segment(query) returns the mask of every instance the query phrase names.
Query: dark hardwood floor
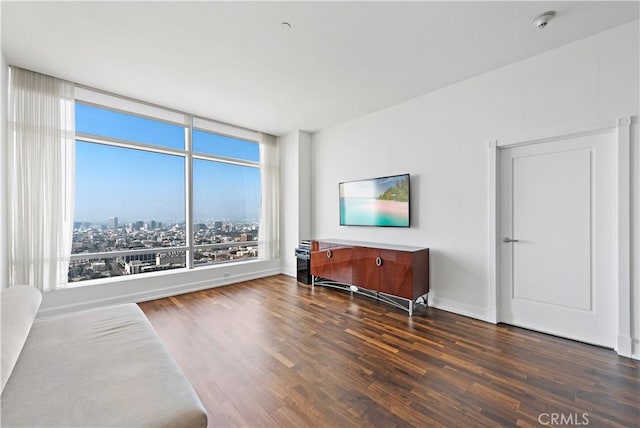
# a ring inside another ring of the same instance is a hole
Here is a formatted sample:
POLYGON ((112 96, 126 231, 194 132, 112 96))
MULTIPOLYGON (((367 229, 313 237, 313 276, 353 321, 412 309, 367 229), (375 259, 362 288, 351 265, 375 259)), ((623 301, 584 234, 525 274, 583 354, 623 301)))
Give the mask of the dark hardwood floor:
POLYGON ((618 356, 612 351, 509 326, 493 325, 432 308, 419 307, 413 318, 393 307, 337 290, 306 286, 284 275, 139 304, 186 374, 208 410, 210 427, 271 427, 419 426, 423 427, 528 426, 617 426, 640 426, 640 362, 618 356))

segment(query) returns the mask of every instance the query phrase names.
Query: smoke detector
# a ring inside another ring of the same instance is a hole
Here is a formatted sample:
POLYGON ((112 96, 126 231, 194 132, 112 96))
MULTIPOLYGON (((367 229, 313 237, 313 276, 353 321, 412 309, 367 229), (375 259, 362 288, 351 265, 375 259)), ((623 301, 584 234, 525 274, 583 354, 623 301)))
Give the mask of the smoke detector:
POLYGON ((533 25, 539 29, 544 29, 553 18, 555 17, 556 13, 555 11, 547 11, 532 20, 531 23, 533 25))

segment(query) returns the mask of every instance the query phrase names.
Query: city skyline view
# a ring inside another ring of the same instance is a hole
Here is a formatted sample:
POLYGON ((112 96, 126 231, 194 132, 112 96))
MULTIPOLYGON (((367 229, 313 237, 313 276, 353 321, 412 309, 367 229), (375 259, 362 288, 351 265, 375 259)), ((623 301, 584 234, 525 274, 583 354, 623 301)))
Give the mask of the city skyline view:
MULTIPOLYGON (((164 223, 153 220, 147 222, 137 221, 123 225, 117 217, 111 217, 107 225, 85 224, 81 223, 74 226, 71 254, 72 258, 69 265, 68 280, 73 282, 185 268, 187 261, 187 251, 188 236, 185 223, 178 224, 164 223), (111 252, 114 256, 104 256, 111 252)), ((259 224, 255 222, 233 222, 216 221, 209 224, 195 223, 192 232, 192 257, 194 266, 199 266, 253 259, 257 258, 259 251, 258 242, 259 224)))
MULTIPOLYGON (((118 216, 111 216, 103 220, 85 221, 80 220, 74 221, 74 230, 80 227, 93 226, 103 226, 110 227, 112 217, 117 219, 119 228, 126 228, 137 223, 141 223, 145 225, 158 224, 163 226, 182 225, 186 224, 185 220, 180 221, 176 221, 153 218, 146 219, 142 218, 133 219, 129 218, 122 218, 118 216)), ((194 219, 194 225, 200 224, 204 224, 208 226, 212 226, 216 223, 221 222, 224 224, 259 224, 259 218, 203 218, 201 219, 194 219)))

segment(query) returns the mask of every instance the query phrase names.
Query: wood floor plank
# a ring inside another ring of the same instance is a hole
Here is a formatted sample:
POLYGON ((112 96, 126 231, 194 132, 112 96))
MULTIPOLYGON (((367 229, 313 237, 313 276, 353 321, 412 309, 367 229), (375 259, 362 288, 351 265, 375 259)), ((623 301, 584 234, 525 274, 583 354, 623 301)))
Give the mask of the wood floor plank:
POLYGON ((494 325, 431 308, 418 307, 413 317, 395 308, 351 293, 300 284, 294 279, 281 275, 139 304, 196 389, 209 414, 209 427, 310 427, 413 426, 438 427, 500 426, 539 427, 542 413, 558 413, 566 416, 586 414, 591 426, 631 427, 640 425, 640 362, 617 356, 613 351, 505 325, 494 325))

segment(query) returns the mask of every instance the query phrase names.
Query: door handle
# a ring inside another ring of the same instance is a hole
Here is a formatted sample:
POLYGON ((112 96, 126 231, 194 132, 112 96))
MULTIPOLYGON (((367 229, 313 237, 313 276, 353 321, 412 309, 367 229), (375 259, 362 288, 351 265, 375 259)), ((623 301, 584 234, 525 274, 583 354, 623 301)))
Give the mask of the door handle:
POLYGON ((519 242, 519 240, 517 239, 510 239, 512 238, 505 237, 503 240, 504 243, 508 243, 519 242))
POLYGON ((382 257, 377 257, 375 261, 376 265, 376 266, 380 267, 381 266, 383 262, 381 258, 382 257))
POLYGON ((326 254, 327 256, 327 258, 332 258, 332 252, 331 250, 327 250, 326 254))

